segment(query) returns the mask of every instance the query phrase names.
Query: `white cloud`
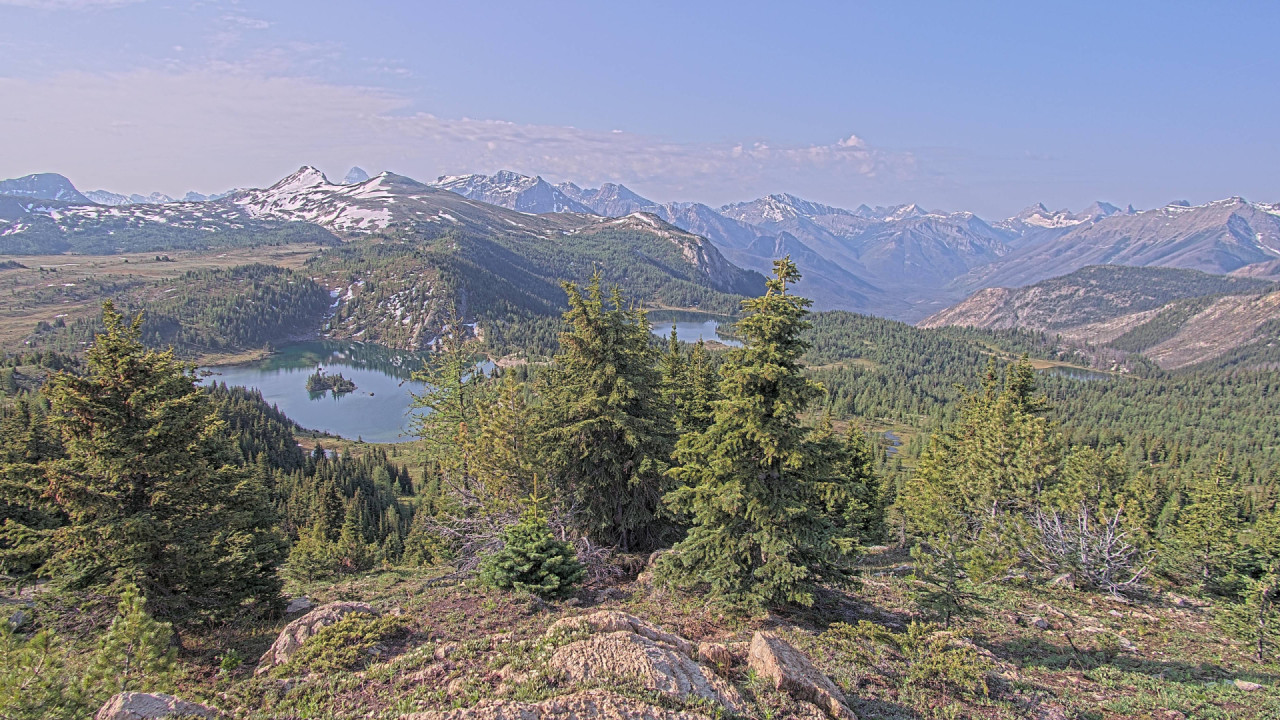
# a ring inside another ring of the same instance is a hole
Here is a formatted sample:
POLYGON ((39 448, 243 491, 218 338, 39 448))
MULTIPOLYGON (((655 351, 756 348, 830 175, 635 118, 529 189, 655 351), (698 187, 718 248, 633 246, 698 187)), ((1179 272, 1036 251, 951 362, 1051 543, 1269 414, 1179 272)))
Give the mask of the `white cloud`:
POLYGON ((429 181, 439 174, 512 170, 583 183, 624 182, 659 199, 692 199, 720 202, 783 189, 831 200, 914 181, 920 174, 913 155, 876 149, 854 135, 827 145, 783 145, 761 141, 746 143, 683 143, 631 133, 476 119, 448 119, 408 111, 406 99, 378 89, 327 84, 299 78, 265 77, 255 71, 225 67, 175 73, 144 71, 108 75, 70 73, 44 79, 0 78, 0 97, 7 98, 0 113, 0 178, 40 171, 62 172, 83 188, 107 187, 125 191, 217 191, 233 186, 264 185, 306 162, 340 174, 350 165, 390 170, 429 181))
POLYGON ((221 20, 225 23, 249 30, 265 30, 271 27, 271 23, 265 20, 250 17, 242 15, 229 15, 222 16, 221 20))

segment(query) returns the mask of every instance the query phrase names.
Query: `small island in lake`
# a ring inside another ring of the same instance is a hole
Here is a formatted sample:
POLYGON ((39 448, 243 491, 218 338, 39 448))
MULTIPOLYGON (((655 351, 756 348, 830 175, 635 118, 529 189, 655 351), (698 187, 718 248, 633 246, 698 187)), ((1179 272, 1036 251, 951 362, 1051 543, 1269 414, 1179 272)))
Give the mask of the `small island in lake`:
POLYGON ((352 392, 358 388, 352 380, 346 378, 340 373, 331 375, 325 374, 322 368, 318 368, 315 373, 309 376, 306 385, 308 392, 319 394, 330 391, 336 396, 352 392))

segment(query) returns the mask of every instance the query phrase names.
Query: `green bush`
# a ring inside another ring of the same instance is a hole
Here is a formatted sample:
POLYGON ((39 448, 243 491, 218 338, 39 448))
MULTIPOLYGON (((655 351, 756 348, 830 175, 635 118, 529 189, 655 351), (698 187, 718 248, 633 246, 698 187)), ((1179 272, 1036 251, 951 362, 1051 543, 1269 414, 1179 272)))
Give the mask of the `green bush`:
POLYGON ((323 674, 358 669, 382 654, 380 648, 383 644, 405 636, 408 630, 405 619, 397 616, 376 617, 365 613, 353 613, 345 616, 337 622, 322 628, 304 643, 288 662, 277 667, 276 674, 282 676, 294 675, 306 672, 323 674))
POLYGON ((989 696, 988 675, 993 669, 991 662, 978 653, 977 649, 970 645, 957 643, 950 632, 937 632, 935 626, 912 622, 906 633, 900 637, 902 649, 908 665, 905 680, 908 685, 917 684, 930 686, 943 691, 965 695, 989 696))
POLYGON ((585 568, 577 561, 575 552, 569 544, 554 537, 545 518, 534 503, 526 510, 519 521, 505 530, 503 549, 484 558, 481 567, 481 582, 491 587, 528 592, 546 598, 562 598, 568 596, 585 574, 585 568))

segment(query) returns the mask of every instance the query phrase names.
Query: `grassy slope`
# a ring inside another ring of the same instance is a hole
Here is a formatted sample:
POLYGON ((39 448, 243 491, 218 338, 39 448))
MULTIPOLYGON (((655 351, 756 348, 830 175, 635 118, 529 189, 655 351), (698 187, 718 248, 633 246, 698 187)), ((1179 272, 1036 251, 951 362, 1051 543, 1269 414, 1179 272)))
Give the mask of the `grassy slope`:
POLYGON ((299 269, 306 260, 320 250, 320 245, 303 245, 232 249, 217 252, 191 251, 160 253, 171 258, 172 262, 156 262, 156 253, 134 253, 104 256, 73 255, 24 256, 16 259, 27 268, 0 271, 0 348, 13 349, 20 345, 39 321, 52 322, 61 315, 66 322, 98 315, 101 300, 159 280, 175 278, 190 270, 231 267, 248 263, 260 262, 293 269, 299 269))
MULTIPOLYGON (((584 589, 568 602, 548 604, 526 597, 448 582, 434 586, 428 579, 445 571, 385 571, 297 589, 317 601, 362 600, 401 614, 405 630, 383 641, 383 653, 364 667, 323 671, 285 693, 277 679, 252 677, 252 667, 284 622, 229 625, 184 638, 184 662, 189 671, 179 690, 183 696, 205 699, 244 718, 339 717, 395 718, 408 711, 468 706, 494 696, 534 700, 574 691, 543 670, 553 646, 543 641, 544 630, 559 617, 597 609, 628 611, 693 640, 725 641, 740 656, 728 676, 752 704, 751 718, 786 717, 795 706, 745 669, 741 647, 755 629, 776 629, 806 651, 846 692, 853 710, 862 718, 988 718, 1061 717, 1114 720, 1148 718, 1273 718, 1280 714, 1280 664, 1256 665, 1243 645, 1228 639, 1216 624, 1214 608, 1193 603, 1180 608, 1161 596, 1137 605, 1063 589, 1025 589, 1004 585, 975 588, 977 612, 959 620, 947 636, 972 641, 977 649, 967 662, 951 662, 951 674, 929 671, 947 665, 947 658, 896 647, 907 624, 918 618, 909 599, 913 581, 894 573, 907 558, 896 551, 880 550, 864 559, 861 590, 828 593, 814 609, 802 612, 743 614, 708 605, 700 597, 654 590, 629 582, 584 589), (249 660, 242 668, 226 675, 217 673, 218 656, 233 647, 249 660), (958 671, 985 669, 986 695, 980 683, 964 688, 958 671), (1231 684, 1236 678, 1263 683, 1264 690, 1247 693, 1231 684), (867 620, 856 642, 837 623, 854 624, 867 620), (1050 623, 1046 630, 1032 624, 1037 616, 1050 623)), ((610 686, 641 698, 646 694, 623 683, 610 686)), ((306 668, 295 667, 282 676, 304 675, 306 668)))

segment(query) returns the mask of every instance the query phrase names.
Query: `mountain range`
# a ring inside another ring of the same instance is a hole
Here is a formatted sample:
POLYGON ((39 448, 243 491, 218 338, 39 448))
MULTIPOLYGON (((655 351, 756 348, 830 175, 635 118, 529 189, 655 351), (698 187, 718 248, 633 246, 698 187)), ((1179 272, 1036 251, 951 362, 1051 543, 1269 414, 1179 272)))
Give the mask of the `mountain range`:
POLYGON ((389 232, 401 226, 465 229, 469 232, 538 235, 572 232, 605 219, 641 214, 708 240, 726 263, 767 274, 775 258, 789 253, 805 275, 797 290, 814 299, 817 309, 846 309, 911 321, 930 316, 984 287, 1020 287, 1096 264, 1170 267, 1267 279, 1280 279, 1280 207, 1233 198, 1197 206, 1179 203, 1144 211, 1098 202, 1077 213, 1035 205, 1008 219, 989 222, 969 212, 940 212, 914 205, 838 208, 782 193, 716 207, 690 202, 657 203, 617 183, 588 188, 505 171, 490 175, 447 176, 429 184, 388 172, 371 177, 354 167, 340 183, 331 183, 315 168, 305 168, 266 189, 236 191, 208 198, 193 193, 179 201, 160 195, 127 197, 101 191, 81 193, 62 175, 42 174, 0 182, 0 252, 105 252, 137 246, 136 238, 149 237, 156 248, 173 238, 177 248, 217 244, 246 233, 266 231, 273 241, 389 232))
POLYGON ((714 208, 697 202, 656 203, 616 183, 585 189, 572 183, 551 184, 540 178, 506 172, 489 175, 443 177, 436 185, 463 195, 528 212, 590 212, 605 216, 644 211, 713 241, 730 261, 766 273, 777 256, 790 253, 806 274, 797 290, 813 298, 818 309, 847 309, 914 321, 938 311, 983 287, 1025 285, 1099 263, 1168 267, 1280 279, 1280 207, 1234 198, 1193 207, 1181 202, 1144 212, 1099 201, 1079 212, 1050 210, 1040 203, 1004 220, 988 222, 970 212, 933 212, 914 204, 846 209, 817 203, 784 193, 714 208))

